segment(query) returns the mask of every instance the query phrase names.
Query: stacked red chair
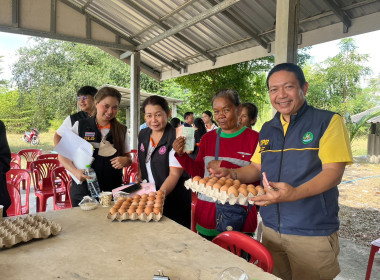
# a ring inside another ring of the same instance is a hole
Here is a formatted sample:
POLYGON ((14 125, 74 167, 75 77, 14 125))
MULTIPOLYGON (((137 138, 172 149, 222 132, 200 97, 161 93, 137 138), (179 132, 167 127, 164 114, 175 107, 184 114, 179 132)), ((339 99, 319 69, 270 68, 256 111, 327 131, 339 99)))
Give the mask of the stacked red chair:
POLYGON ((17 163, 19 167, 20 166, 21 168, 21 158, 19 154, 17 153, 11 153, 11 163, 14 162, 12 163, 17 163))
POLYGON ((70 196, 70 189, 72 181, 72 179, 70 175, 69 175, 64 167, 57 167, 52 171, 51 178, 52 182, 56 182, 53 185, 53 198, 54 210, 58 210, 63 209, 72 208, 72 206, 70 196))
MULTIPOLYGON (((26 161, 26 169, 30 171, 31 171, 31 163, 35 160, 36 160, 38 156, 42 154, 42 151, 38 149, 23 149, 25 150, 21 150, 17 153, 21 156, 19 157, 24 157, 26 161)), ((21 162, 20 165, 21 167, 21 162)))
POLYGON ((271 254, 267 248, 262 244, 251 237, 243 233, 235 231, 227 231, 221 233, 214 238, 212 242, 229 251, 241 257, 242 250, 250 255, 250 259, 249 262, 255 264, 262 269, 268 273, 272 273, 273 269, 273 258, 271 254))
POLYGON ((42 154, 37 157, 37 160, 46 159, 57 159, 58 161, 58 154, 56 153, 49 153, 47 154, 42 154))
POLYGON ((30 175, 28 171, 23 169, 10 169, 6 174, 7 185, 8 191, 10 195, 12 203, 10 208, 8 208, 7 213, 8 216, 12 216, 19 215, 29 214, 29 200, 30 186, 31 180, 30 175), (21 188, 27 189, 26 190, 25 204, 22 204, 21 199, 21 188))
POLYGON ((53 189, 54 183, 51 178, 52 174, 52 171, 56 168, 61 166, 60 162, 55 159, 44 159, 42 160, 36 160, 31 163, 31 170, 34 186, 36 198, 36 202, 37 212, 45 212, 46 210, 47 199, 50 197, 53 197, 54 193, 53 189))

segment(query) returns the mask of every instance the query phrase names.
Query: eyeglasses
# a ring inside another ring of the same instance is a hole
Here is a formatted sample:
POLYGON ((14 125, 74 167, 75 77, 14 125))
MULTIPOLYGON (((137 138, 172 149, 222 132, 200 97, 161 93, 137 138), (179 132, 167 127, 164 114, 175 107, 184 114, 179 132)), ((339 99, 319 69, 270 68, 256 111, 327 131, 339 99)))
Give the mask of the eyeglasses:
POLYGON ((88 99, 90 97, 86 96, 77 96, 77 101, 83 100, 84 101, 88 99))

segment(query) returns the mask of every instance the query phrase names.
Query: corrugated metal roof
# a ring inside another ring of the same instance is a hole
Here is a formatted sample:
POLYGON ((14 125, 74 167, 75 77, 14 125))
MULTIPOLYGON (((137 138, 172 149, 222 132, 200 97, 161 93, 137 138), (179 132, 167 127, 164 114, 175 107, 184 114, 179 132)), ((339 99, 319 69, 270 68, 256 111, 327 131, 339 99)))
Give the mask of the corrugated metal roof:
MULTIPOLYGON (((86 33, 78 42, 88 40, 88 44, 95 44, 118 57, 128 48, 132 51, 141 49, 141 66, 162 79, 192 73, 273 54, 271 45, 275 40, 276 0, 84 0, 58 0, 57 9, 64 7, 65 11, 69 8, 108 30, 107 39, 98 33, 96 39, 91 37, 94 28, 90 27, 85 19, 79 23, 87 26, 86 33), (198 17, 204 13, 211 13, 210 15, 192 24, 188 22, 198 17), (177 30, 168 36, 164 35, 186 23, 188 23, 183 29, 177 30), (211 14, 218 6, 226 8, 211 14), (113 42, 109 42, 110 36, 115 38, 113 42), (163 36, 159 40, 156 36, 163 36)), ((380 0, 300 0, 299 29, 301 47, 380 29, 380 0), (369 17, 373 14, 379 15, 375 17, 369 17), (336 29, 337 23, 340 28, 336 29)), ((24 11, 16 16, 21 20, 13 18, 11 24, 0 25, 3 31, 62 39, 75 40, 69 30, 65 30, 59 37, 54 29, 56 22, 50 21, 50 33, 46 31, 47 25, 32 33, 33 26, 16 26, 25 22, 22 17, 26 15, 24 11)), ((35 5, 45 5, 44 9, 48 9, 47 5, 56 5, 47 0, 35 1, 35 5)), ((9 7, 10 0, 0 0, 2 9, 9 7)), ((21 9, 29 0, 19 0, 21 9)), ((11 9, 11 15, 17 14, 17 9, 11 9)), ((50 20, 55 16, 52 12, 50 20)), ((73 18, 67 17, 66 21, 73 18)))
MULTIPOLYGON (((362 118, 375 113, 376 112, 380 112, 380 106, 377 106, 372 108, 357 114, 352 116, 351 119, 353 123, 355 123, 359 122, 362 118)), ((380 123, 380 115, 375 117, 374 117, 368 120, 366 123, 380 123)))
MULTIPOLYGON (((202 62, 211 59, 203 54, 216 58, 259 45, 257 41, 251 37, 251 32, 255 33, 264 43, 274 42, 274 32, 276 16, 276 0, 243 0, 228 8, 226 11, 219 13, 188 27, 177 34, 185 38, 193 44, 190 45, 175 34, 147 47, 159 56, 154 58, 143 49, 141 58, 143 62, 159 72, 169 70, 173 67, 163 62, 160 58, 169 61, 179 63, 179 67, 202 62)), ((160 1, 144 0, 137 1, 123 0, 95 0, 91 1, 83 0, 69 0, 118 30, 136 42, 136 46, 147 42, 169 29, 178 25, 206 11, 222 1, 208 0, 189 1, 181 0, 164 0, 160 1)), ((341 22, 336 13, 332 12, 326 1, 302 0, 300 4, 300 18, 299 33, 303 33, 326 26, 341 22)), ((367 1, 340 0, 336 2, 340 9, 352 19, 380 11, 380 1, 367 1)))

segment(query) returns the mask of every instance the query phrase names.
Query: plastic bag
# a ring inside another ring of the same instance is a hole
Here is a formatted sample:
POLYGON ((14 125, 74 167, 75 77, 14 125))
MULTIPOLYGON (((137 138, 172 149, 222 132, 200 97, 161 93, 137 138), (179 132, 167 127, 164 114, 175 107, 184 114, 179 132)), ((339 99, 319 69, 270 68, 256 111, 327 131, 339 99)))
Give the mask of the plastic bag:
POLYGON ((82 201, 78 204, 82 210, 92 210, 98 207, 99 203, 97 200, 89 196, 84 196, 86 197, 83 197, 82 201))

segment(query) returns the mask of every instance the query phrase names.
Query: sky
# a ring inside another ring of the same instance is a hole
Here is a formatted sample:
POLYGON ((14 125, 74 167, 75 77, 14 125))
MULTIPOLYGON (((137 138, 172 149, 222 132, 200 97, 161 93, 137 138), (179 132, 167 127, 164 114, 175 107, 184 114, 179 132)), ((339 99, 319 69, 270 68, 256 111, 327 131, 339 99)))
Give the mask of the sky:
MULTIPOLYGON (((0 56, 2 56, 0 64, 0 68, 3 72, 0 76, 0 80, 3 79, 10 80, 12 75, 10 68, 12 64, 17 61, 17 57, 16 50, 22 47, 29 46, 31 45, 30 36, 20 35, 0 32, 0 56)), ((370 56, 369 61, 367 65, 372 69, 373 73, 371 77, 377 77, 380 73, 380 53, 379 49, 380 43, 380 30, 355 36, 353 37, 358 48, 357 51, 362 54, 369 54, 370 56)), ((316 45, 312 47, 310 52, 314 62, 319 63, 330 57, 335 56, 339 51, 338 44, 340 40, 336 40, 325 43, 316 45)))

